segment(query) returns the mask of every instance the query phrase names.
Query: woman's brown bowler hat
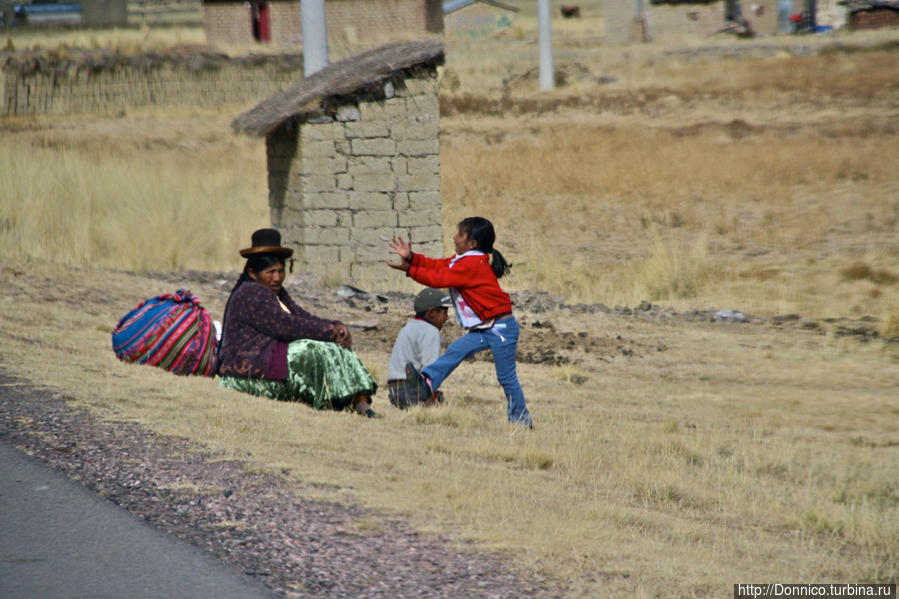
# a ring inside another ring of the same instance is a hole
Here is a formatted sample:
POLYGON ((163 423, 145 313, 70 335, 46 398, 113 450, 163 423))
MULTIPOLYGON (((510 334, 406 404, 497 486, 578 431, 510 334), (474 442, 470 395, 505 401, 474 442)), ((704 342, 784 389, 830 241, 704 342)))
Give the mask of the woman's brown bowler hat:
POLYGON ((292 256, 293 249, 281 246, 281 233, 277 230, 272 228, 258 229, 252 234, 251 239, 252 247, 240 250, 241 256, 246 257, 263 253, 279 255, 286 258, 292 256))

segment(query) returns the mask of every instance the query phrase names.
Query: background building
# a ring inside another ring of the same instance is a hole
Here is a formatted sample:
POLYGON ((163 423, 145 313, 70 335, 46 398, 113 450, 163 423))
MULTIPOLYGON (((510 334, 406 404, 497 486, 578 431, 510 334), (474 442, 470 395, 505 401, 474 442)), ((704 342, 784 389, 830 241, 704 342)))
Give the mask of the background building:
MULTIPOLYGON (((325 9, 329 44, 337 44, 369 46, 390 41, 417 39, 433 34, 443 34, 443 14, 440 0, 325 0, 325 9)), ((268 2, 236 0, 203 0, 204 20, 207 42, 211 44, 249 44, 260 42, 287 45, 302 45, 301 3, 296 0, 277 0, 268 2)))
POLYGON ((514 26, 514 22, 519 9, 513 6, 494 0, 449 0, 443 3, 444 21, 444 31, 447 39, 463 41, 489 38, 510 30, 514 26))

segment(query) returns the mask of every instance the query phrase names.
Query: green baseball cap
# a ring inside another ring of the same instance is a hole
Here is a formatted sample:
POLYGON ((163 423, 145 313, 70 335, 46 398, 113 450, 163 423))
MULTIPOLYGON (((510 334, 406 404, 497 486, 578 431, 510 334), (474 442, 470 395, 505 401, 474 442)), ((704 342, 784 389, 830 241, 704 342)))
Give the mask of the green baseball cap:
POLYGON ((414 300, 413 305, 414 309, 417 314, 426 312, 430 308, 448 307, 452 305, 452 301, 450 295, 444 289, 426 288, 417 294, 414 300))

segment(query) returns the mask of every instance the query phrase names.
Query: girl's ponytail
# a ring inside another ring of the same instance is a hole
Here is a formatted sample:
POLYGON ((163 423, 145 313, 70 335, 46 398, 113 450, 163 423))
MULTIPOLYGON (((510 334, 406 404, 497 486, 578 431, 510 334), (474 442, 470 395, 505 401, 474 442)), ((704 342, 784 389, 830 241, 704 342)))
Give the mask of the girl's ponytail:
POLYGON ((511 266, 499 251, 493 248, 491 259, 491 267, 497 279, 501 278, 511 266))

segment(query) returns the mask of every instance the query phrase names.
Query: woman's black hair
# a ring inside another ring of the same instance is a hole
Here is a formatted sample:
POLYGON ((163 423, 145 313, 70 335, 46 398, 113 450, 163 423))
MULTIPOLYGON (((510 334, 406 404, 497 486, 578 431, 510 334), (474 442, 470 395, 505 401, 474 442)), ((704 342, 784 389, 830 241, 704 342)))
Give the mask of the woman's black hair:
POLYGON ((511 266, 499 251, 493 248, 495 240, 495 232, 492 224, 488 219, 481 217, 468 217, 459 222, 458 227, 459 231, 466 234, 467 239, 474 241, 478 250, 491 256, 491 266, 493 271, 497 278, 501 278, 511 266))
POLYGON ((285 265, 285 259, 282 255, 269 253, 260 253, 262 254, 251 255, 247 260, 243 273, 248 275, 248 271, 251 270, 258 273, 277 264, 285 265))
MULTIPOLYGON (((230 296, 245 282, 254 280, 249 274, 250 270, 258 273, 277 264, 285 265, 285 258, 279 254, 265 253, 252 255, 247 258, 244 268, 229 296, 230 303, 230 296)), ((225 312, 227 314, 227 303, 225 312)))

